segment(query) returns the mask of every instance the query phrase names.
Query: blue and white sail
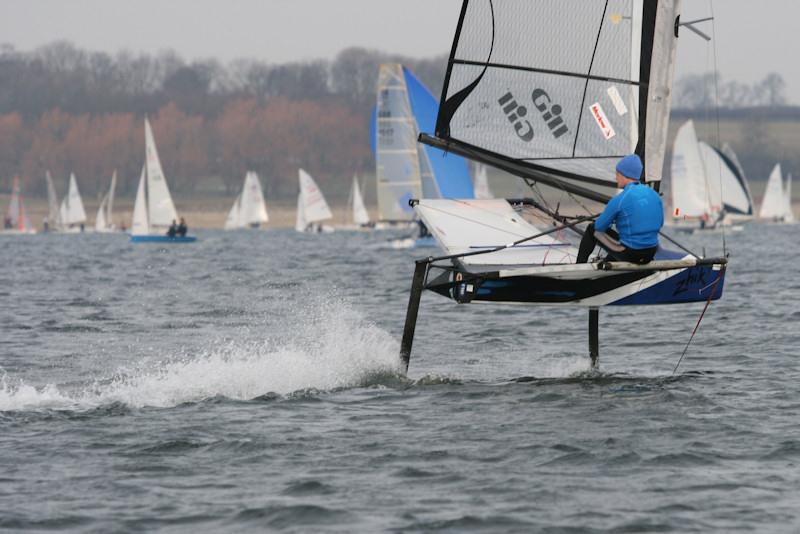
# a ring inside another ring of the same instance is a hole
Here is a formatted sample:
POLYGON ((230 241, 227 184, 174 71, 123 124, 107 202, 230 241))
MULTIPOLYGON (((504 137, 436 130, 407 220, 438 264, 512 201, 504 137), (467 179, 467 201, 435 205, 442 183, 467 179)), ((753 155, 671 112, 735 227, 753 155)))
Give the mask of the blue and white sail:
POLYGON ((430 131, 434 128, 438 112, 438 101, 422 83, 405 67, 399 64, 383 64, 380 68, 378 84, 378 100, 372 123, 372 143, 376 161, 376 171, 379 220, 412 220, 415 214, 407 202, 413 198, 453 198, 464 199, 475 198, 468 166, 465 159, 429 146, 420 145, 416 140, 421 131, 430 131))

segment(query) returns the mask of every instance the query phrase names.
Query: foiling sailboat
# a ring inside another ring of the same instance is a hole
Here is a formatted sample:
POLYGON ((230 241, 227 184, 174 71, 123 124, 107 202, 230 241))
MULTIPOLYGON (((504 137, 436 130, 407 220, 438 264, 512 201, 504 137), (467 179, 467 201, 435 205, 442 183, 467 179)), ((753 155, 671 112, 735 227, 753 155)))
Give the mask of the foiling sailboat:
POLYGON ((371 221, 363 199, 358 177, 354 174, 347 204, 346 214, 349 219, 347 225, 338 228, 346 230, 369 230, 373 229, 374 225, 371 221))
POLYGON ((227 216, 224 228, 228 230, 252 228, 256 229, 267 223, 269 220, 261 184, 257 174, 252 171, 247 171, 242 189, 236 199, 227 216))
POLYGON ((197 241, 195 236, 167 236, 167 229, 179 219, 161 165, 149 121, 145 117, 145 134, 146 160, 141 173, 134 205, 130 242, 187 243, 197 241))
POLYGON ((786 223, 792 223, 795 219, 792 209, 791 196, 791 174, 788 175, 785 188, 783 184, 782 173, 780 164, 776 164, 770 174, 764 194, 759 214, 760 218, 768 221, 786 223))
POLYGON ((7 212, 4 221, 2 233, 9 234, 31 234, 36 233, 35 229, 32 225, 26 211, 21 190, 20 180, 18 176, 14 176, 12 183, 12 192, 7 212))
POLYGON ((115 169, 112 175, 110 186, 108 191, 103 197, 98 209, 95 221, 95 231, 99 233, 108 233, 115 232, 117 229, 113 222, 113 204, 117 179, 117 173, 115 169))
POLYGON ((68 192, 62 200, 59 212, 60 231, 69 233, 84 232, 85 228, 85 223, 87 219, 82 200, 74 173, 71 172, 68 187, 68 192))
MULTIPOLYGON (((381 64, 379 74, 377 92, 377 103, 373 123, 373 148, 376 160, 376 170, 379 222, 409 224, 418 219, 408 201, 413 198, 475 198, 467 161, 463 157, 447 154, 437 148, 417 144, 417 138, 420 132, 433 130, 439 103, 426 87, 405 67, 399 64, 381 64)), ((421 240, 407 239, 411 244, 433 246, 433 240, 428 236, 421 236, 421 240)))
POLYGON ((421 294, 424 288, 459 302, 508 302, 589 308, 589 353, 594 368, 599 358, 599 310, 601 306, 709 302, 722 296, 726 258, 703 258, 682 247, 681 253, 660 248, 652 262, 641 265, 597 257, 587 264, 574 264, 577 252, 570 234, 582 235, 581 226, 595 218, 601 206, 590 202, 605 203, 616 193, 615 164, 625 155, 635 151, 644 163, 643 177, 651 188, 659 189, 666 143, 680 0, 653 0, 610 6, 608 1, 588 0, 569 5, 560 0, 519 1, 464 0, 448 65, 434 135, 421 134, 421 142, 490 165, 520 177, 531 187, 533 198, 481 200, 425 199, 411 202, 446 254, 416 261, 401 348, 401 359, 408 368, 421 294), (517 212, 525 206, 543 225, 536 226, 517 212), (567 201, 586 214, 569 215, 563 210, 567 201))
POLYGON ((729 226, 736 222, 743 222, 753 218, 753 203, 748 184, 731 148, 721 151, 704 142, 698 141, 693 121, 689 120, 680 127, 675 138, 671 164, 673 220, 678 228, 687 229, 711 229, 721 226, 729 226))
POLYGON ((326 233, 335 231, 332 227, 321 223, 332 218, 332 214, 328 205, 321 191, 311 176, 304 169, 299 169, 299 188, 296 223, 295 228, 298 232, 315 233, 326 233))

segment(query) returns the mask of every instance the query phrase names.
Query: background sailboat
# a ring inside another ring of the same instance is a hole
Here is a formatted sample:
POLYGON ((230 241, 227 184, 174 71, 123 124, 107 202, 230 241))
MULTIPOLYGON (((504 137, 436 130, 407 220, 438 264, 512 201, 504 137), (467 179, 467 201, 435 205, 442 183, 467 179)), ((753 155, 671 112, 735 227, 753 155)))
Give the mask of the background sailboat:
POLYGON ((265 202, 259 178, 255 172, 249 171, 246 174, 242 190, 236 199, 229 213, 225 223, 225 229, 228 230, 246 228, 258 228, 269 220, 265 202))
POLYGON ((298 196, 297 216, 295 228, 298 232, 307 232, 311 233, 326 232, 332 232, 333 228, 329 226, 321 224, 321 222, 332 218, 332 214, 326 201, 321 191, 311 176, 304 169, 299 169, 298 173, 299 177, 299 186, 300 190, 298 196))
POLYGON ((372 124, 373 151, 376 159, 376 171, 379 221, 411 221, 416 217, 408 202, 411 198, 475 198, 468 165, 465 159, 453 154, 447 154, 436 148, 419 144, 416 139, 421 131, 433 131, 438 110, 438 101, 422 83, 405 67, 399 64, 381 64, 377 90, 377 101, 372 124))
POLYGON ((375 226, 371 223, 368 211, 365 206, 358 177, 354 174, 347 202, 346 213, 348 220, 347 224, 337 227, 338 229, 351 230, 370 230, 375 226))
POLYGON ((66 232, 83 232, 85 223, 87 218, 82 200, 74 173, 70 173, 68 192, 62 200, 59 213, 59 217, 61 225, 61 231, 66 232))
POLYGON ((8 208, 3 227, 3 233, 24 234, 31 234, 36 232, 32 225, 26 212, 21 191, 20 181, 18 176, 14 176, 12 183, 12 192, 8 208))
POLYGON ((193 242, 197 238, 190 236, 180 236, 170 237, 166 235, 169 227, 179 219, 165 178, 157 151, 154 138, 148 119, 145 117, 145 137, 146 159, 138 185, 131 228, 131 242, 193 242))
POLYGON ((117 178, 117 173, 115 169, 112 175, 111 182, 108 192, 104 195, 99 206, 95 221, 95 232, 107 233, 116 231, 116 226, 113 222, 113 204, 117 178))
POLYGON ((783 184, 781 167, 778 162, 774 167, 769 177, 760 208, 759 217, 766 220, 777 222, 790 223, 795 221, 791 203, 791 175, 789 175, 785 188, 783 184))

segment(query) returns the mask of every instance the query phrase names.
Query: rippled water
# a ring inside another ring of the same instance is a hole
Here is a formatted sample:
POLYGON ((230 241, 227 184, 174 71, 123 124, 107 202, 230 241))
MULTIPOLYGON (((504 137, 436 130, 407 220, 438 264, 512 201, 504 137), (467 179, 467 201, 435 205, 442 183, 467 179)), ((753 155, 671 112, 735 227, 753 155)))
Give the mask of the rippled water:
MULTIPOLYGON (((727 236, 731 259, 723 299, 712 304, 677 375, 671 373, 703 305, 604 309, 601 313, 601 373, 589 373, 585 311, 481 304, 456 305, 431 293, 424 295, 408 379, 398 372, 399 340, 416 252, 382 249, 380 234, 299 235, 291 231, 240 233, 205 232, 194 246, 131 245, 120 235, 1 237, 0 244, 0 530, 224 532, 250 531, 547 532, 797 532, 800 528, 800 485, 799 242, 795 227, 755 225, 727 236)), ((719 253, 720 234, 684 238, 694 248, 719 253)))

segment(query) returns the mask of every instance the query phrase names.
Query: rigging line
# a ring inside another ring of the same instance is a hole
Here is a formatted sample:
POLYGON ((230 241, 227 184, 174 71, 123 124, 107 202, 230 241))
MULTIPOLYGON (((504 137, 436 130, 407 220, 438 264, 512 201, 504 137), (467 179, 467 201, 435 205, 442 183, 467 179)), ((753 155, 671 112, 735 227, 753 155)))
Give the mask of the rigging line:
MULTIPOLYGON (((721 147, 720 120, 720 116, 719 109, 720 105, 719 98, 719 89, 717 67, 717 55, 716 42, 715 25, 713 5, 713 0, 709 0, 709 4, 711 13, 712 33, 712 44, 714 67, 715 106, 715 114, 717 146, 721 147)), ((723 256, 727 256, 726 235, 724 222, 721 219, 722 234, 723 256)), ((722 199, 722 161, 719 166, 719 175, 720 203, 723 204, 722 199)), ((721 208, 721 213, 724 213, 724 204, 721 208)))
POLYGON ((669 242, 683 250, 685 252, 695 257, 699 258, 701 257, 687 248, 671 237, 664 233, 660 229, 659 235, 663 237, 669 241, 669 242))
MULTIPOLYGON (((584 106, 589 82, 589 78, 587 78, 584 85, 582 98, 579 110, 579 114, 577 123, 575 136, 573 144, 572 154, 573 158, 575 155, 579 134, 584 106)), ((599 43, 600 37, 602 33, 603 26, 608 5, 608 0, 606 0, 600 22, 594 47, 587 74, 587 76, 591 74, 594 60, 599 43)))
POLYGON ((674 375, 685 356, 692 341, 709 306, 716 291, 718 285, 724 274, 726 269, 726 265, 722 265, 722 266, 716 280, 714 281, 708 298, 701 313, 689 339, 683 350, 683 351, 672 373, 674 375))

